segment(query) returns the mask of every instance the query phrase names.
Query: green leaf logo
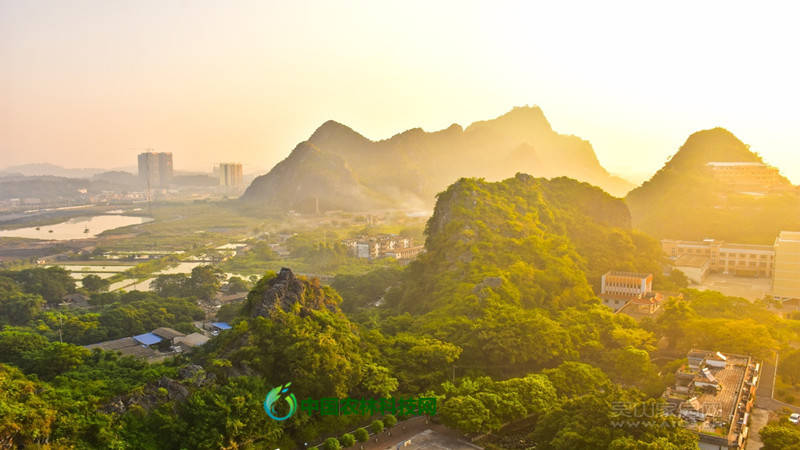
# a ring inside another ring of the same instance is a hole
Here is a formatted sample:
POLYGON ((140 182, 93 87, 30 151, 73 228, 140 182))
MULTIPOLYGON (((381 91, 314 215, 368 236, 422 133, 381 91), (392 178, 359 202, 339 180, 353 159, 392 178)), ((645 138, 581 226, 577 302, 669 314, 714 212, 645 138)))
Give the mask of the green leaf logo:
POLYGON ((289 393, 288 389, 292 382, 287 382, 286 384, 273 388, 267 395, 263 405, 266 412, 272 419, 279 421, 285 420, 292 416, 296 412, 297 404, 296 399, 293 393, 289 393), (285 400, 289 406, 289 411, 283 416, 279 416, 277 412, 274 409, 275 405, 281 400, 285 400))

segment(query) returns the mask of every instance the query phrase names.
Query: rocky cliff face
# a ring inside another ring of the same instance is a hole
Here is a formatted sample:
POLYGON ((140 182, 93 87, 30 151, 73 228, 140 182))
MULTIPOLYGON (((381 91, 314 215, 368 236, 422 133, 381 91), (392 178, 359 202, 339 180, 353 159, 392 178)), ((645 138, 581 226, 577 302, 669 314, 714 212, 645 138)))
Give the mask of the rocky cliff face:
POLYGON ((437 194, 461 177, 480 177, 489 180, 501 180, 520 172, 546 177, 566 176, 597 185, 615 195, 623 195, 634 186, 609 174, 600 164, 589 142, 574 136, 555 133, 539 107, 519 107, 495 119, 474 123, 465 129, 456 124, 440 131, 428 132, 415 128, 381 141, 371 141, 348 127, 331 120, 319 127, 307 141, 301 144, 269 173, 256 179, 241 198, 246 202, 269 209, 297 209, 305 211, 337 209, 362 210, 378 207, 431 207, 437 194))
POLYGON ((267 281, 264 286, 257 286, 248 297, 246 308, 251 317, 270 317, 272 312, 277 309, 288 312, 297 309, 301 315, 307 314, 310 310, 317 310, 326 309, 332 312, 339 311, 340 298, 331 290, 320 285, 319 281, 296 277, 290 268, 282 268, 276 277, 267 281))

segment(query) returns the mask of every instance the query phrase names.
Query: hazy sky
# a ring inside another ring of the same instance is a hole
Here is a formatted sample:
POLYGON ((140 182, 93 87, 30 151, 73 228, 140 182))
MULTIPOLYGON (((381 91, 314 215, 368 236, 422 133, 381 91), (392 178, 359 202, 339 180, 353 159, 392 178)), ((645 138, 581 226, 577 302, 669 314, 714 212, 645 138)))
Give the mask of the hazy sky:
POLYGON ((328 118, 341 122, 376 140, 416 126, 434 130, 498 116, 516 105, 540 105, 557 132, 577 135, 592 142, 602 164, 614 173, 653 173, 695 130, 724 126, 800 184, 800 75, 798 9, 789 2, 641 2, 524 2, 410 1, 318 2, 119 0, 73 1, 0 0, 0 167, 31 162, 49 162, 71 167, 135 166, 135 153, 146 147, 173 152, 176 170, 209 170, 216 161, 235 160, 245 163, 245 172, 272 166, 328 118))

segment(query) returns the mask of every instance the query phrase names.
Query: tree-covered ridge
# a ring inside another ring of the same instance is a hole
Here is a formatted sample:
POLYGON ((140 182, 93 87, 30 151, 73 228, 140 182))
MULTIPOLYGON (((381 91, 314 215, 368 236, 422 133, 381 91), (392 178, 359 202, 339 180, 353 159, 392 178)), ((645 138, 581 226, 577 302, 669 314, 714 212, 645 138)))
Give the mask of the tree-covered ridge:
POLYGON ((439 196, 436 209, 427 226, 426 253, 410 265, 399 282, 385 296, 387 314, 395 314, 383 322, 383 329, 390 333, 401 330, 424 334, 459 346, 463 352, 457 364, 469 370, 501 376, 516 376, 557 366, 564 361, 583 360, 608 370, 616 381, 647 385, 654 376, 647 353, 654 339, 628 318, 614 315, 596 300, 587 276, 598 279, 602 272, 613 269, 641 271, 660 268, 661 252, 657 243, 629 229, 629 215, 623 202, 587 184, 568 179, 546 180, 520 174, 513 178, 494 183, 476 179, 461 179, 439 196), (581 205, 590 203, 593 207, 582 209, 581 205))
MULTIPOLYGON (((759 243, 772 243, 779 230, 800 229, 800 197, 796 191, 776 192, 763 196, 730 193, 717 183, 706 168, 707 162, 764 162, 761 158, 729 131, 721 127, 697 132, 691 135, 676 153, 650 180, 628 193, 626 200, 630 208, 635 226, 658 238, 689 239, 697 240, 709 237, 736 242, 759 243)), ((792 184, 781 176, 781 180, 788 188, 792 184)))
POLYGON ((392 295, 395 306, 405 311, 426 312, 436 308, 438 299, 450 306, 454 298, 462 299, 461 306, 477 297, 486 298, 489 293, 502 296, 502 302, 527 307, 540 307, 553 311, 590 302, 594 296, 589 286, 599 289, 600 275, 610 270, 652 272, 659 278, 663 256, 658 242, 630 228, 630 215, 625 203, 590 185, 566 178, 544 179, 519 174, 513 178, 494 183, 476 179, 462 179, 439 195, 436 209, 427 226, 426 254, 410 265, 402 295, 392 295))

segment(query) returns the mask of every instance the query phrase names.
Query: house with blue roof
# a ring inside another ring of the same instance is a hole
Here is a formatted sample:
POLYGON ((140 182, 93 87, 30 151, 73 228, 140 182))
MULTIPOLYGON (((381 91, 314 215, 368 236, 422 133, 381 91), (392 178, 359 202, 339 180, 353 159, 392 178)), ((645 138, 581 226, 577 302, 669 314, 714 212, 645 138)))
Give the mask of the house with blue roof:
POLYGON ((138 343, 144 346, 149 346, 157 344, 162 342, 162 338, 152 333, 146 333, 138 335, 132 337, 138 343))

